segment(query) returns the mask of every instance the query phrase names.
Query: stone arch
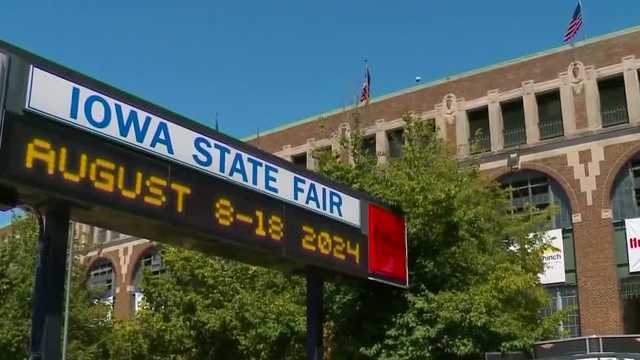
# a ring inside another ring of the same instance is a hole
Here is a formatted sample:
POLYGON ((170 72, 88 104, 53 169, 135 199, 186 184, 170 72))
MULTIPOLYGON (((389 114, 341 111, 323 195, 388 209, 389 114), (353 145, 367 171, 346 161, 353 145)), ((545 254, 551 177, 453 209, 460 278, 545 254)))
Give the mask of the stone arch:
POLYGON ((630 147, 614 160, 612 165, 605 178, 603 189, 601 204, 603 209, 611 209, 613 204, 612 203, 613 194, 615 182, 625 166, 637 156, 640 155, 640 143, 637 143, 630 147))
POLYGON ((118 274, 120 269, 117 268, 117 262, 109 256, 101 254, 102 255, 95 256, 88 264, 85 275, 85 283, 89 283, 91 271, 99 264, 102 263, 109 263, 111 266, 112 277, 111 290, 112 294, 110 295, 115 298, 118 291, 118 287, 120 285, 117 279, 118 274))
POLYGON ((574 189, 566 178, 552 168, 541 164, 529 163, 522 163, 519 169, 515 170, 506 168, 502 168, 498 171, 491 174, 490 178, 495 181, 500 181, 500 179, 511 174, 516 174, 523 171, 532 171, 542 173, 555 181, 560 187, 560 188, 568 198, 570 210, 572 212, 579 207, 578 197, 574 189))
POLYGON ((121 270, 119 267, 119 263, 116 258, 115 258, 109 254, 101 253, 91 256, 87 264, 85 277, 87 277, 90 271, 98 261, 106 260, 110 262, 112 266, 114 274, 114 278, 121 270))
POLYGON ((127 279, 127 285, 134 285, 133 283, 135 280, 135 275, 137 268, 138 264, 144 256, 153 251, 159 251, 158 246, 152 242, 148 242, 141 247, 139 251, 135 251, 135 256, 131 255, 134 260, 129 262, 128 266, 127 279))

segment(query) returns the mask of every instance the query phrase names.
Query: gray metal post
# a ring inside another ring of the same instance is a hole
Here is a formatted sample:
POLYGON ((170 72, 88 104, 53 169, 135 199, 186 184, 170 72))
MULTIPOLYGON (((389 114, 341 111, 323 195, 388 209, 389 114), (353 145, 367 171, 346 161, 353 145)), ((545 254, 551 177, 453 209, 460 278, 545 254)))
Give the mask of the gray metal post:
POLYGON ((47 207, 44 211, 44 218, 41 224, 38 245, 38 254, 33 303, 31 338, 31 359, 46 360, 59 360, 61 356, 61 336, 63 301, 65 282, 65 269, 67 254, 67 241, 69 222, 69 209, 66 205, 56 204, 47 207))
POLYGON ((323 281, 319 273, 313 269, 308 269, 306 273, 306 307, 307 329, 306 342, 305 347, 307 360, 323 360, 323 322, 324 318, 323 307, 323 281))

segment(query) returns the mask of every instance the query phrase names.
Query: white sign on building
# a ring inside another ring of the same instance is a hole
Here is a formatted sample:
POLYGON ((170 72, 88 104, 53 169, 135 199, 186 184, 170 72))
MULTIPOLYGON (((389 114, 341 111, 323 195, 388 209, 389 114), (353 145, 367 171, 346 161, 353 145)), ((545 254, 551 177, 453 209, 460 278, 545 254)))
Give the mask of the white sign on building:
POLYGON ((543 262, 544 268, 543 273, 539 274, 539 278, 542 285, 550 284, 563 283, 566 281, 565 271, 562 229, 554 229, 544 233, 545 242, 543 256, 543 262))
POLYGON ((635 218, 631 219, 625 219, 626 234, 626 238, 628 258, 629 268, 629 272, 640 272, 640 218, 635 218))

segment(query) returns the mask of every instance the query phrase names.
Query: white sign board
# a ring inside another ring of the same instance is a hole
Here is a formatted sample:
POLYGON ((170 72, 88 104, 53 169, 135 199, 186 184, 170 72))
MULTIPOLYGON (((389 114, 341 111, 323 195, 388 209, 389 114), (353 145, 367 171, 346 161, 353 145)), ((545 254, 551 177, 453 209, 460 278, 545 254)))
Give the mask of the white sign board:
POLYGON ((625 222, 626 234, 626 238, 629 268, 629 272, 640 272, 640 218, 634 218, 632 219, 626 219, 625 222))
POLYGON ((30 75, 25 108, 66 124, 171 160, 234 183, 291 203, 360 228, 360 201, 356 198, 243 151, 233 146, 194 131, 93 90, 32 66, 30 75))
POLYGON ((544 267, 543 273, 539 274, 539 277, 541 284, 549 284, 564 283, 566 280, 565 272, 564 255, 562 229, 554 229, 544 233, 545 244, 542 258, 544 267))

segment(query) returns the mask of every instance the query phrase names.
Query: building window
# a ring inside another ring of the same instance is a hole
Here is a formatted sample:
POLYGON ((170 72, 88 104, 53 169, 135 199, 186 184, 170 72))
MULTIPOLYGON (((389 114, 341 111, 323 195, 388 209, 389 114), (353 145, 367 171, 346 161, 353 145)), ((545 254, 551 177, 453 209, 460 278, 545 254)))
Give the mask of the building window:
POLYGON ((300 167, 305 168, 307 167, 307 152, 295 155, 292 155, 291 158, 291 162, 296 165, 300 167))
POLYGON ((364 137, 362 140, 362 149, 365 155, 368 156, 376 158, 376 136, 374 135, 372 136, 364 137))
POLYGON ((484 107, 485 108, 468 111, 468 113, 470 136, 469 143, 471 145, 470 149, 472 154, 476 154, 491 151, 490 130, 488 108, 484 107))
POLYGON ((623 170, 616 180, 613 193, 613 214, 614 220, 622 220, 630 218, 640 217, 640 156, 639 158, 632 160, 623 170))
POLYGON ((430 119, 426 119, 426 123, 428 128, 433 132, 435 132, 437 131, 436 120, 433 118, 428 118, 430 119))
POLYGON ((518 99, 518 100, 506 102, 501 104, 503 123, 504 147, 507 148, 512 147, 526 143, 526 135, 524 111, 522 98, 518 99))
POLYGON ((136 266, 134 278, 134 285, 135 289, 133 295, 133 301, 132 303, 133 307, 132 311, 135 312, 139 310, 143 299, 143 291, 141 287, 142 280, 146 272, 148 274, 152 276, 156 276, 165 272, 166 268, 165 264, 160 254, 156 249, 152 249, 141 258, 136 266))
POLYGON ((556 181, 542 173, 531 171, 524 171, 509 175, 502 179, 502 186, 508 190, 511 202, 511 208, 514 213, 527 213, 527 211, 534 211, 546 209, 550 204, 554 204, 558 207, 558 211, 549 225, 554 229, 562 228, 565 277, 565 283, 558 285, 549 285, 545 286, 551 298, 550 302, 543 312, 547 316, 561 310, 569 310, 567 317, 563 319, 559 325, 565 336, 575 337, 580 335, 576 282, 576 271, 574 246, 571 217, 570 203, 565 193, 556 181))
POLYGON ((404 128, 395 129, 387 132, 386 135, 388 140, 389 148, 389 158, 399 158, 402 154, 402 149, 405 140, 404 135, 404 128))
POLYGON ((562 310, 568 311, 567 316, 563 319, 559 325, 563 337, 576 337, 580 336, 580 327, 578 309, 577 291, 575 286, 555 286, 546 288, 550 296, 550 302, 543 312, 546 317, 562 310))
POLYGON ((559 210, 553 218, 550 225, 554 228, 571 228, 572 226, 569 201, 564 192, 556 182, 552 180, 544 174, 530 171, 525 171, 519 173, 510 175, 502 179, 501 183, 504 189, 508 189, 511 205, 511 211, 515 213, 525 213, 526 210, 533 211, 544 210, 552 203, 559 207, 559 210))
POLYGON ((621 75, 616 77, 599 81, 598 85, 600 97, 601 108, 602 126, 604 127, 611 126, 628 122, 628 115, 624 79, 621 75))
POLYGON ((618 277, 620 281, 621 300, 623 305, 624 333, 629 334, 637 333, 640 329, 640 276, 636 273, 630 273, 626 226, 625 219, 631 219, 640 217, 640 155, 626 165, 615 179, 612 195, 614 233, 613 238, 618 277))
POLYGON ((105 301, 112 302, 114 293, 115 283, 115 278, 112 263, 107 259, 102 258, 96 261, 89 270, 88 281, 88 287, 94 294, 95 299, 105 301))
POLYGON ((139 266, 139 270, 143 273, 147 271, 154 276, 165 272, 166 268, 163 260, 160 254, 157 250, 155 250, 148 253, 148 254, 141 258, 139 266))
POLYGON ((547 93, 539 94, 536 97, 538 107, 540 139, 543 140, 563 136, 563 123, 561 101, 559 90, 547 93))

